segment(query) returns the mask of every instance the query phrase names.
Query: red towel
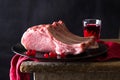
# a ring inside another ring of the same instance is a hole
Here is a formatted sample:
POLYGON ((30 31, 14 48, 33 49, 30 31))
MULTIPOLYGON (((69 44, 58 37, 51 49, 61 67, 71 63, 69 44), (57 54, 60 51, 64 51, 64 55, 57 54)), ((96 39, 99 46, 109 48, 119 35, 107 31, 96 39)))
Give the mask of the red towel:
POLYGON ((35 61, 39 61, 37 59, 33 59, 26 57, 15 54, 17 55, 13 56, 12 60, 11 61, 10 74, 10 80, 30 80, 30 74, 28 73, 24 73, 20 72, 20 64, 24 61, 28 61, 28 60, 32 61, 30 60, 35 61))
MULTIPOLYGON (((20 64, 24 61, 30 60, 37 61, 39 60, 35 59, 32 59, 18 55, 17 55, 13 56, 13 57, 11 61, 10 76, 10 80, 30 80, 30 76, 29 73, 21 73, 19 67, 20 69, 20 64)), ((106 56, 102 56, 98 57, 95 59, 93 60, 102 61, 106 61, 114 59, 120 59, 120 44, 114 42, 110 42, 98 41, 103 44, 104 44, 108 47, 108 51, 106 56)))

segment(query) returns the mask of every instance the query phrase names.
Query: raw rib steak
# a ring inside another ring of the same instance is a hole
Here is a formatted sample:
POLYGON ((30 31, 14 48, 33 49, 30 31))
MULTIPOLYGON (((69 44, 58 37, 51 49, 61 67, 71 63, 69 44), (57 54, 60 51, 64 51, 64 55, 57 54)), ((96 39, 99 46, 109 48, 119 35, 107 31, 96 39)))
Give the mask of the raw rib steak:
POLYGON ((73 33, 70 32, 62 21, 57 21, 59 22, 54 22, 51 24, 47 24, 37 25, 32 27, 28 29, 27 30, 23 35, 21 39, 21 42, 24 47, 28 50, 34 50, 42 52, 46 52, 53 51, 57 53, 58 54, 64 53, 69 54, 79 54, 88 48, 93 47, 95 48, 99 46, 95 43, 94 37, 86 37, 88 38, 78 36, 73 34, 73 33))

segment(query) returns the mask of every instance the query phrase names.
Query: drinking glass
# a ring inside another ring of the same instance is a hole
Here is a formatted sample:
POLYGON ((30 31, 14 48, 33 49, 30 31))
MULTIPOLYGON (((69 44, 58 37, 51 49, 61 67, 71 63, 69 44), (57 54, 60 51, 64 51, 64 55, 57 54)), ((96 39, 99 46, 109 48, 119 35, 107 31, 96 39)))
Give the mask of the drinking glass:
POLYGON ((83 26, 84 28, 83 29, 84 37, 88 37, 93 36, 95 37, 95 40, 99 40, 100 38, 101 24, 101 20, 97 19, 84 19, 83 22, 83 26))

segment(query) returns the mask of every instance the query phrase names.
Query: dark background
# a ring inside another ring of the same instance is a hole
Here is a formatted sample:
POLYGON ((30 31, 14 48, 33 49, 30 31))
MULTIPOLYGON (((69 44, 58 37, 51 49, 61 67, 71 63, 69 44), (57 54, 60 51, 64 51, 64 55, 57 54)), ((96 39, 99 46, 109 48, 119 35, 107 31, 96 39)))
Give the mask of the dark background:
POLYGON ((118 35, 120 23, 120 0, 0 0, 0 80, 9 80, 9 75, 10 61, 14 53, 11 52, 11 46, 19 42, 20 42, 23 32, 29 27, 34 26, 32 25, 42 24, 51 23, 54 21, 63 20, 65 24, 66 24, 70 31, 77 35, 82 36, 83 36, 82 31, 82 20, 86 18, 97 18, 102 20, 102 27, 101 38, 118 38, 118 35))

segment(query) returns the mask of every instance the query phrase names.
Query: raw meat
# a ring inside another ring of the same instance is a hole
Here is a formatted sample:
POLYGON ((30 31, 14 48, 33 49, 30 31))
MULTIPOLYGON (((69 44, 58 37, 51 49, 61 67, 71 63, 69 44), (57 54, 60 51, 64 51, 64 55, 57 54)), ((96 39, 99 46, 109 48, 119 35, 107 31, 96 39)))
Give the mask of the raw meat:
POLYGON ((98 46, 94 39, 94 37, 81 37, 74 34, 70 32, 62 21, 57 21, 59 22, 54 22, 51 24, 46 24, 38 25, 28 28, 23 35, 21 39, 21 42, 24 47, 28 50, 34 50, 42 52, 48 52, 52 51, 57 53, 58 54, 64 53, 67 54, 79 54, 86 50, 88 48, 97 48, 98 46))

